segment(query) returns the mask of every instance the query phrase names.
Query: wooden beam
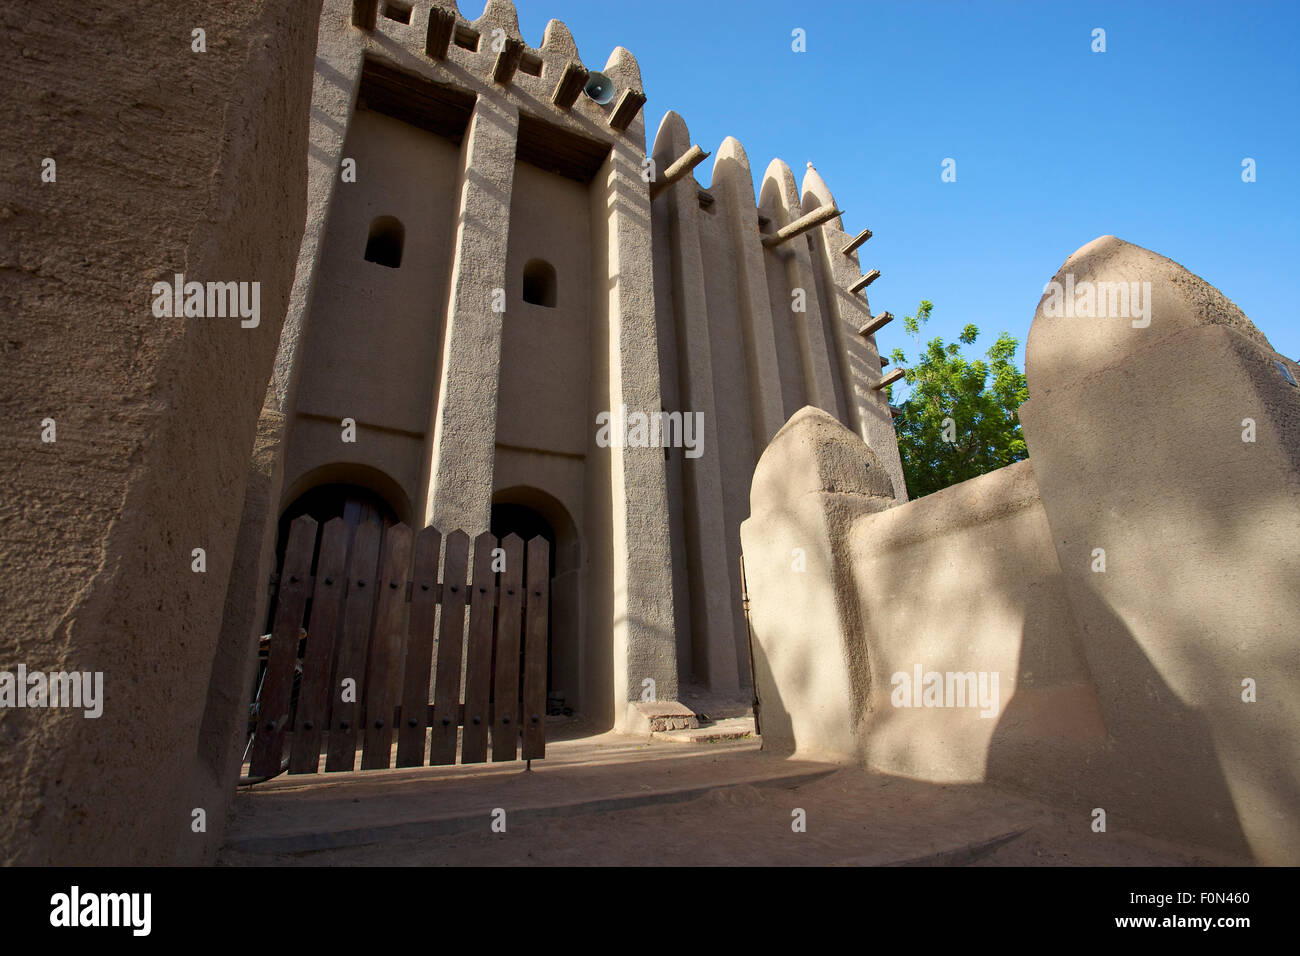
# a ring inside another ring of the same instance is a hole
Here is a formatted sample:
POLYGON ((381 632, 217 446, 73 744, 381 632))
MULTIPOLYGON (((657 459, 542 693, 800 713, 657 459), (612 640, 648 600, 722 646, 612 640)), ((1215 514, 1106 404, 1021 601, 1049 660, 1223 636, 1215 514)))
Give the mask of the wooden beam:
POLYGON ((762 237, 762 245, 767 248, 774 248, 842 214, 836 206, 824 206, 813 210, 807 214, 781 228, 775 233, 762 237))
POLYGON ((891 312, 885 311, 870 320, 858 329, 858 334, 864 337, 871 336, 882 327, 892 321, 894 317, 891 312))
POLYGON ((562 74, 552 95, 552 101, 555 106, 563 110, 569 110, 585 87, 589 77, 589 73, 578 61, 569 61, 566 65, 562 74))
POLYGON ((428 81, 379 61, 367 59, 363 65, 357 99, 357 108, 379 112, 447 138, 458 144, 462 141, 474 108, 475 98, 472 93, 450 86, 428 81))
POLYGON ((650 193, 650 198, 654 199, 667 188, 690 174, 692 170, 710 155, 697 144, 691 146, 684 154, 671 164, 657 180, 651 184, 650 193))
POLYGON ((891 417, 895 418, 902 417, 903 411, 900 407, 891 405, 889 407, 891 417))
POLYGON ((502 50, 498 54, 494 63, 492 74, 493 81, 498 84, 507 85, 511 83, 520 63, 525 46, 521 40, 511 37, 506 37, 502 50))
POLYGON ((533 117, 521 111, 516 146, 516 157, 550 172, 554 172, 583 183, 589 183, 603 164, 610 151, 609 143, 592 140, 566 129, 533 117))
POLYGON ((646 101, 645 95, 641 90, 627 89, 623 93, 611 114, 608 122, 610 127, 620 131, 626 130, 646 101))
POLYGON ((851 294, 855 294, 861 291, 871 284, 877 278, 881 275, 879 269, 874 269, 862 276, 851 285, 849 286, 848 290, 851 294))
POLYGON ((905 376, 906 369, 900 367, 887 374, 871 387, 872 389, 878 391, 896 382, 905 376))
POLYGON ((844 244, 841 248, 841 254, 846 255, 851 253, 872 237, 873 233, 870 229, 863 229, 861 232, 844 244))
POLYGON ((884 356, 880 356, 880 364, 882 369, 889 365, 889 359, 884 356))
POLYGON ((430 9, 425 48, 426 55, 436 60, 440 60, 446 57, 454 33, 456 19, 455 14, 450 11, 434 7, 430 9))

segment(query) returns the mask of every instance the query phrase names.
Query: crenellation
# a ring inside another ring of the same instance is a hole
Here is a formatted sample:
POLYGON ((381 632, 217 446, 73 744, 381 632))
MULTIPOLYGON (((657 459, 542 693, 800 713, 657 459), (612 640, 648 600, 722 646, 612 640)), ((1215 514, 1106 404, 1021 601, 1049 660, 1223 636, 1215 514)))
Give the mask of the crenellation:
POLYGON ((551 62, 560 61, 577 61, 581 66, 581 59, 576 42, 566 24, 557 19, 550 19, 546 26, 542 43, 539 49, 543 54, 549 54, 556 59, 551 62))

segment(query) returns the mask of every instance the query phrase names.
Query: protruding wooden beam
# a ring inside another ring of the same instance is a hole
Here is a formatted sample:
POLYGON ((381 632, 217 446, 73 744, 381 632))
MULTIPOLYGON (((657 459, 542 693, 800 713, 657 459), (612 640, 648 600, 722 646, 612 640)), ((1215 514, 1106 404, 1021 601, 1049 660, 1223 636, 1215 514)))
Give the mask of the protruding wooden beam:
POLYGON ((373 31, 376 26, 379 0, 353 0, 351 21, 352 25, 366 31, 373 31))
POLYGON ((871 284, 877 278, 881 275, 879 269, 874 269, 862 276, 851 285, 849 286, 848 290, 851 294, 855 294, 861 291, 871 284))
POLYGON ((863 229, 862 231, 843 245, 840 250, 842 255, 848 255, 855 250, 872 237, 873 233, 870 229, 863 229))
POLYGON ((426 37, 425 50, 426 55, 436 60, 440 60, 446 57, 454 33, 456 20, 455 14, 450 11, 433 6, 430 10, 426 37))
POLYGON ((569 110, 573 105, 585 87, 589 77, 589 73, 579 62, 571 60, 567 63, 552 95, 552 103, 561 110, 569 110))
POLYGON ((858 334, 864 337, 871 336, 882 327, 892 321, 894 317, 891 312, 885 311, 874 317, 858 329, 858 334))
POLYGON ((610 127, 620 131, 626 130, 646 101, 646 95, 641 90, 627 89, 622 94, 610 115, 608 122, 610 127))
POLYGON ((498 53, 493 67, 492 78, 495 83, 503 85, 510 84, 522 58, 524 45, 521 40, 511 37, 506 37, 503 47, 498 53))
POLYGON ((775 233, 762 237, 762 245, 767 248, 774 248, 842 214, 836 206, 822 206, 788 224, 780 229, 775 233))
POLYGON ((884 356, 880 356, 880 364, 882 369, 889 365, 889 359, 884 356))
POLYGON ((878 391, 896 382, 904 377, 906 369, 900 367, 887 374, 871 387, 872 389, 878 391))
POLYGON ((653 199, 670 186, 689 175, 692 170, 710 155, 697 144, 691 146, 684 154, 671 164, 667 168, 651 185, 649 198, 653 199))
POLYGON ((903 416, 903 411, 899 406, 890 405, 889 408, 892 418, 898 418, 903 416))

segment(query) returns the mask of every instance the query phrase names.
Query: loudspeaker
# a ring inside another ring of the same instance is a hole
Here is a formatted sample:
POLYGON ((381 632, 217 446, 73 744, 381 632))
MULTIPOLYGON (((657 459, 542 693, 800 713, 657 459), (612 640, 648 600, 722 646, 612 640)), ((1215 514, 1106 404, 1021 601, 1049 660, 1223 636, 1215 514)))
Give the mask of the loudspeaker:
POLYGON ((606 105, 613 100, 615 92, 613 81, 603 73, 597 72, 591 72, 584 90, 586 95, 600 105, 606 105))

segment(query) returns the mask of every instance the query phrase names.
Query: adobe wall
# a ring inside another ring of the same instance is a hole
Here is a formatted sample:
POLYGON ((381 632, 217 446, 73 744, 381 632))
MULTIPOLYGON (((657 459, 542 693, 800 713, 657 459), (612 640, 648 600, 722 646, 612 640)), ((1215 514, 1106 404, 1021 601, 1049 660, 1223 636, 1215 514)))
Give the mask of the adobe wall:
POLYGON ((1107 235, 1083 247, 1064 263, 1055 282, 1150 282, 1150 321, 1122 316, 1089 320, 1048 314, 1046 296, 1030 329, 1026 365, 1031 399, 1020 412, 1069 597, 1115 751, 1122 756, 1107 805, 1143 826, 1158 827, 1171 818, 1226 845, 1245 846, 1262 862, 1300 863, 1300 667, 1294 625, 1300 613, 1300 388, 1288 383, 1276 362, 1300 380, 1300 365, 1276 353, 1244 314, 1215 288, 1162 256, 1107 235), (1254 703, 1242 699, 1247 678, 1258 686, 1254 703), (1105 551, 1105 572, 1093 571, 1096 548, 1105 551), (1243 441, 1250 419, 1255 440, 1243 441))
MULTIPOLYGON (((757 198, 748 158, 739 142, 729 136, 717 150, 707 190, 691 174, 659 191, 652 202, 659 356, 666 407, 703 414, 703 455, 689 459, 675 449, 668 454, 675 588, 678 598, 679 660, 683 676, 719 695, 745 697, 751 680, 739 574, 740 526, 749 513, 748 484, 759 455, 787 418, 806 405, 825 409, 867 442, 904 500, 906 495, 889 405, 876 386, 883 376, 873 336, 858 333, 872 317, 866 294, 847 291, 860 276, 859 251, 841 252, 849 238, 838 215, 783 243, 766 247, 763 240, 806 214, 835 202, 816 170, 808 168, 800 191, 787 164, 774 159, 764 174, 757 198), (802 310, 794 309, 793 290, 802 292, 802 310)), ((670 110, 659 124, 651 154, 658 176, 693 146, 685 120, 670 110)))
POLYGON ((1061 773, 1069 760, 1097 750, 1105 737, 1096 699, 1070 612, 1031 464, 1026 461, 902 505, 893 501, 892 487, 863 485, 881 465, 844 427, 822 411, 805 407, 777 436, 756 473, 752 517, 742 526, 760 692, 760 722, 765 746, 810 757, 859 762, 900 775, 947 782, 970 782, 992 777, 1026 785, 1053 763, 1061 773), (918 666, 923 674, 949 672, 999 674, 990 707, 893 707, 896 673, 912 679, 918 666), (832 457, 850 463, 831 476, 813 469, 832 457), (989 760, 995 738, 999 749, 995 774, 989 760))
POLYGON ((161 864, 210 859, 232 789, 208 787, 213 740, 200 731, 210 674, 221 655, 220 626, 258 418, 292 284, 292 264, 304 223, 307 128, 316 15, 310 6, 278 0, 227 0, 118 9, 55 0, 5 11, 5 31, 15 55, 4 68, 3 220, 4 412, 0 419, 9 453, 0 462, 0 576, 0 668, 103 671, 105 708, 98 720, 65 710, 0 709, 0 770, 7 812, 0 818, 0 861, 20 864, 161 864), (237 318, 155 318, 151 285, 177 272, 191 280, 260 282, 260 322, 244 329, 237 318), (57 182, 41 184, 41 159, 56 159, 57 182), (57 441, 41 443, 42 418, 55 419, 57 441), (195 547, 206 549, 206 573, 190 570, 195 547), (191 830, 194 808, 206 810, 207 833, 191 830), (190 48, 194 28, 205 30, 207 53, 190 48))
POLYGON ((613 690, 607 680, 594 689, 583 686, 584 655, 588 647, 583 605, 584 492, 588 478, 587 446, 596 412, 588 407, 591 356, 590 337, 592 287, 590 186, 522 161, 515 163, 506 269, 506 312, 503 318, 501 373, 494 470, 494 502, 514 488, 528 489, 522 502, 547 518, 556 533, 557 556, 551 596, 551 688, 564 695, 566 705, 581 709, 589 702, 602 711, 613 690), (555 303, 550 306, 523 301, 523 275, 527 262, 542 259, 555 269, 555 303), (577 553, 565 555, 566 546, 577 553))
POLYGON ((377 468, 398 484, 406 502, 422 501, 421 477, 425 462, 425 433, 440 360, 448 271, 457 210, 454 196, 458 149, 451 141, 374 111, 359 110, 350 123, 342 152, 357 163, 357 179, 337 189, 323 243, 312 319, 303 332, 303 369, 293 414, 286 465, 287 506, 299 491, 298 483, 321 467, 353 462, 377 468), (406 227, 400 267, 395 269, 364 259, 371 222, 382 215, 397 218, 406 227), (356 422, 356 442, 342 442, 342 419, 356 422))
MULTIPOLYGON (((554 525, 573 525, 573 567, 557 582, 554 609, 580 632, 559 661, 569 696, 598 721, 620 724, 647 676, 669 700, 676 697, 676 644, 664 466, 661 449, 598 447, 595 414, 610 409, 657 411, 662 407, 654 343, 648 199, 639 173, 646 131, 639 111, 622 127, 611 122, 616 108, 582 96, 563 107, 551 99, 566 68, 585 68, 566 26, 552 19, 539 47, 523 41, 511 2, 491 0, 476 21, 463 18, 452 0, 414 8, 407 24, 378 13, 373 23, 354 24, 352 0, 326 0, 321 18, 313 93, 308 226, 300 252, 293 300, 263 418, 284 417, 281 437, 266 448, 272 467, 249 478, 250 497, 277 503, 270 513, 245 521, 249 572, 242 582, 256 590, 264 580, 278 512, 304 491, 329 479, 372 486, 413 524, 487 531, 493 500, 539 499, 554 525), (362 261, 369 224, 376 215, 393 215, 407 228, 402 264, 397 271, 362 261), (558 300, 554 309, 522 302, 522 266, 533 257, 546 259, 557 271, 558 300), (494 76, 504 41, 523 45, 519 68, 504 80, 494 76), (430 24, 452 14, 455 32, 443 51, 430 51, 430 24), (357 442, 340 442, 340 418, 357 419, 357 442), (356 159, 356 182, 340 181, 342 158, 356 159)), ((642 89, 639 68, 631 54, 617 47, 601 69, 621 94, 642 89)), ((231 608, 226 625, 233 634, 260 617, 231 608)))
POLYGON ((873 719, 865 757, 870 766, 911 777, 958 782, 996 779, 1028 786, 1041 776, 1066 774, 1071 764, 1085 761, 1101 749, 1106 734, 1070 608, 1031 461, 1024 461, 854 523, 849 533, 849 558, 868 642, 873 719), (993 707, 892 707, 893 676, 901 672, 913 679, 917 665, 923 672, 998 674, 993 707))
POLYGON ((1055 282, 1150 282, 1150 321, 1127 315, 1054 316, 1046 294, 1031 329, 1026 359, 1032 400, 1020 409, 1031 459, 903 505, 863 484, 873 465, 862 444, 823 412, 804 408, 765 450, 754 477, 751 517, 743 527, 764 746, 858 762, 884 771, 936 781, 999 781, 1077 809, 1082 828, 1103 808, 1110 826, 1144 830, 1277 864, 1300 861, 1297 714, 1300 672, 1289 622, 1299 613, 1300 389, 1289 384, 1276 363, 1298 373, 1220 292, 1165 258, 1105 236, 1069 258, 1055 282), (906 707, 893 677, 921 671, 999 674, 996 719, 971 706, 906 707), (806 549, 807 571, 793 571, 792 548, 806 549), (867 467, 837 475, 835 462, 856 462, 867 467), (1255 440, 1243 441, 1250 418, 1255 440))

